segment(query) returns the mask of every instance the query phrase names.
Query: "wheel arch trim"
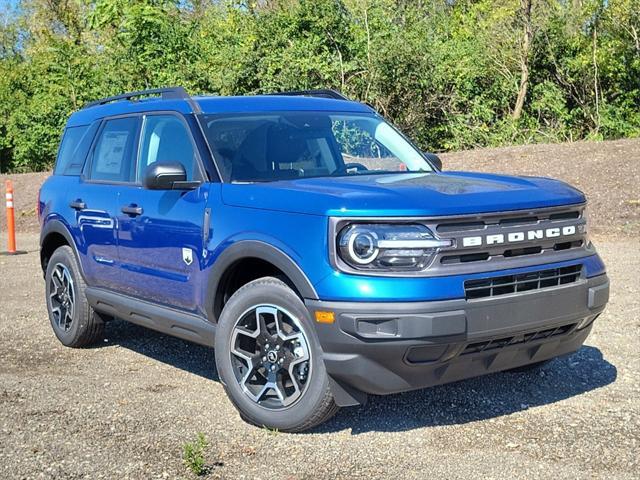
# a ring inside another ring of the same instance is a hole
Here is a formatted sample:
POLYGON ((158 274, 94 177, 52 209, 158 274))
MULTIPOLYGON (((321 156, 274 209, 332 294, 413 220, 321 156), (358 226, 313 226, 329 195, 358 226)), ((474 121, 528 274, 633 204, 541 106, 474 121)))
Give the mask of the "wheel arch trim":
POLYGON ((207 317, 212 321, 217 322, 214 311, 216 293, 223 277, 229 268, 239 261, 248 258, 255 258, 272 264, 284 273, 293 284, 303 298, 308 299, 318 300, 319 298, 313 285, 299 265, 288 255, 281 250, 263 241, 255 240, 241 240, 229 246, 217 257, 212 266, 207 285, 207 296, 206 309, 207 317))
POLYGON ((67 226, 60 220, 55 218, 46 221, 41 231, 39 245, 40 243, 40 255, 41 267, 44 267, 43 258, 43 247, 48 237, 52 234, 58 234, 64 237, 67 243, 72 249, 78 263, 80 272, 86 284, 86 277, 77 247, 72 235, 67 226))

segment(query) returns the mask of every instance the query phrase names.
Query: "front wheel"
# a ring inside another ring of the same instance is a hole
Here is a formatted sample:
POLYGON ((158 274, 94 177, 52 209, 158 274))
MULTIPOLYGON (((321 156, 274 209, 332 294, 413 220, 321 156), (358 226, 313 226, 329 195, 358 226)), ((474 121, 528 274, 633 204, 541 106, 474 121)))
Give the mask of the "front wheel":
POLYGON ((308 312, 300 298, 283 282, 273 277, 265 277, 251 282, 239 289, 227 302, 220 317, 216 334, 215 355, 218 372, 227 393, 243 419, 255 425, 291 432, 297 432, 309 429, 327 420, 338 410, 330 390, 329 381, 321 356, 321 351, 308 312))

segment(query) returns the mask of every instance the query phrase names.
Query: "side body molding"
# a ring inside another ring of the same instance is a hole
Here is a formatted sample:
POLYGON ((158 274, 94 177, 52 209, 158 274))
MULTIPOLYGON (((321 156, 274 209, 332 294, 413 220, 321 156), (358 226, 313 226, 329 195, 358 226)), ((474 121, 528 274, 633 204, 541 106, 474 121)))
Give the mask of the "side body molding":
MULTIPOLYGON (((293 259, 279 249, 263 241, 251 240, 243 240, 235 243, 226 248, 217 258, 212 265, 208 281, 207 290, 210 300, 213 299, 225 271, 236 262, 248 258, 255 258, 271 263, 284 273, 292 282, 303 298, 317 300, 319 299, 314 287, 306 275, 293 259)), ((217 321, 214 311, 214 301, 208 301, 206 305, 207 317, 212 321, 217 321)))
POLYGON ((203 317, 154 303, 148 302, 135 298, 109 291, 101 288, 87 287, 85 292, 90 305, 96 310, 153 330, 206 346, 213 347, 214 343, 216 326, 203 317))

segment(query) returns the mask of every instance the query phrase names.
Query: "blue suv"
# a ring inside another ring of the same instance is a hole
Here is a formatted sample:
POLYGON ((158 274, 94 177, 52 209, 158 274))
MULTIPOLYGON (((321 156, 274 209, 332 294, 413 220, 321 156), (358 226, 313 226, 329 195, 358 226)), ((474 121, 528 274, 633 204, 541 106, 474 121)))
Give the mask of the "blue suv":
POLYGON ((191 97, 180 87, 130 93, 93 102, 69 117, 53 174, 40 191, 41 261, 46 283, 46 301, 53 331, 64 346, 81 347, 100 339, 107 321, 115 317, 215 348, 216 369, 228 395, 245 421, 286 431, 302 431, 327 420, 342 406, 362 404, 369 394, 386 394, 421 388, 503 370, 531 368, 580 348, 609 298, 609 284, 604 265, 588 237, 585 195, 555 179, 441 171, 439 157, 422 152, 371 108, 327 89, 247 97, 191 97))

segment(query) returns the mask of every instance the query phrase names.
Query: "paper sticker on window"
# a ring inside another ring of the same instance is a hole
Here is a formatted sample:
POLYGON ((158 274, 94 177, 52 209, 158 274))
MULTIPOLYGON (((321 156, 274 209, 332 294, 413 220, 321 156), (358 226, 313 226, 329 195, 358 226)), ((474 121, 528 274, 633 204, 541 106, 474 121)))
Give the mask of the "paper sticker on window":
POLYGON ((100 152, 96 168, 97 173, 110 174, 120 174, 122 163, 124 156, 126 144, 128 138, 129 132, 123 131, 121 132, 105 132, 101 139, 100 152))

